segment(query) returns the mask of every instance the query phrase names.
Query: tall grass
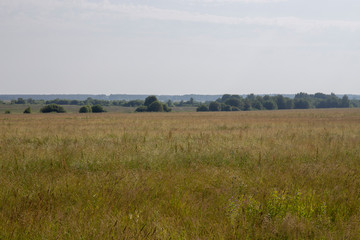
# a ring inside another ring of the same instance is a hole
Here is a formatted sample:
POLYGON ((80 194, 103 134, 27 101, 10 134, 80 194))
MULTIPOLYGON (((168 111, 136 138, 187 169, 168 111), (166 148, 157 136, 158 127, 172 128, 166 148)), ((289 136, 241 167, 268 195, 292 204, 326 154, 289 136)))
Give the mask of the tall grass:
POLYGON ((152 113, 134 114, 64 114, 0 115, 0 239, 336 239, 360 239, 360 111, 356 109, 340 110, 277 111, 214 113, 152 113))

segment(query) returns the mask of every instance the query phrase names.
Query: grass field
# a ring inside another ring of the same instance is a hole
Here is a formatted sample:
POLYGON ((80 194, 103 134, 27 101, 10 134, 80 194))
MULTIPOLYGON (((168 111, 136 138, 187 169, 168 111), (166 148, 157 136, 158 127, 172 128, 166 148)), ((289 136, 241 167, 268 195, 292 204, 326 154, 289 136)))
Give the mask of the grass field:
POLYGON ((356 109, 329 110, 193 113, 144 113, 134 114, 116 113, 94 114, 0 114, 0 239, 360 239, 360 110, 356 109))

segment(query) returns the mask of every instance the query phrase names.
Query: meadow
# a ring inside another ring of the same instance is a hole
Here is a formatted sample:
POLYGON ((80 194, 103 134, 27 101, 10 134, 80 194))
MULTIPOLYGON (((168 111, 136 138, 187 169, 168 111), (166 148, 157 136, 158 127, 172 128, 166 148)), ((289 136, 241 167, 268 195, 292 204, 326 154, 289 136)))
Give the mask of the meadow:
POLYGON ((0 114, 0 239, 360 239, 360 109, 328 109, 322 110, 255 111, 250 112, 184 113, 120 113, 86 114, 71 113, 61 114, 0 114))

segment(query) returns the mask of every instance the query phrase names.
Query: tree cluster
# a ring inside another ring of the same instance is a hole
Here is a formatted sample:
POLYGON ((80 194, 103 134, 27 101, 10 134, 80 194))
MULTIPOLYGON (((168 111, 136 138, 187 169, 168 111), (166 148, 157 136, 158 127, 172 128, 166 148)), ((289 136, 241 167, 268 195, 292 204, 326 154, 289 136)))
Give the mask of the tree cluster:
POLYGON ((350 100, 346 94, 341 98, 337 97, 334 93, 328 95, 321 93, 312 94, 302 93, 297 93, 293 99, 282 95, 277 95, 273 96, 267 95, 263 96, 251 94, 243 98, 243 96, 226 94, 215 101, 200 105, 197 109, 197 111, 238 111, 261 110, 292 109, 326 108, 340 108, 359 107, 359 100, 350 100))
POLYGON ((83 106, 79 109, 79 113, 99 113, 106 112, 104 108, 100 105, 98 104, 93 106, 87 105, 83 106))
POLYGON ((40 111, 42 113, 49 113, 53 112, 60 113, 64 113, 66 112, 64 108, 62 106, 55 104, 50 104, 48 105, 47 105, 41 108, 40 111))
POLYGON ((161 103, 156 97, 156 96, 151 95, 153 96, 148 96, 145 100, 143 105, 138 107, 135 111, 138 112, 170 112, 171 110, 171 108, 169 108, 168 104, 161 103))

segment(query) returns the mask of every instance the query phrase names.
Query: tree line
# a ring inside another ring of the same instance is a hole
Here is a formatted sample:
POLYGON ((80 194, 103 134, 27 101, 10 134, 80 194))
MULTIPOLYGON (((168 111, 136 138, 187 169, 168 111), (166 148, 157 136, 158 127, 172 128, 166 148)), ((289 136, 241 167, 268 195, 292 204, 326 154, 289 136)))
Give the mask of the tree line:
MULTIPOLYGON (((351 99, 346 95, 339 97, 335 93, 327 94, 322 93, 308 94, 301 91, 292 98, 281 95, 260 95, 250 94, 245 97, 238 95, 224 94, 215 101, 199 102, 191 98, 187 101, 172 102, 171 100, 164 102, 159 101, 156 96, 152 95, 143 100, 105 100, 88 98, 84 101, 78 100, 56 99, 52 100, 36 100, 19 98, 10 102, 13 104, 47 104, 39 111, 44 113, 49 112, 65 112, 63 105, 77 105, 81 106, 79 111, 80 113, 105 112, 103 106, 113 106, 136 107, 135 112, 170 112, 172 107, 197 107, 197 111, 238 111, 261 110, 292 109, 327 108, 343 108, 360 107, 360 100, 351 99)), ((23 113, 31 113, 31 108, 29 108, 23 113)))
POLYGON ((296 94, 294 98, 285 97, 282 95, 277 95, 273 96, 267 95, 263 96, 251 94, 247 95, 244 99, 241 95, 235 95, 225 94, 220 98, 215 101, 202 104, 197 108, 197 111, 238 111, 261 110, 291 109, 299 109, 322 108, 341 108, 360 107, 360 100, 350 100, 347 94, 340 98, 333 93, 329 94, 317 93, 313 94, 309 94, 301 92, 301 93, 296 94))

